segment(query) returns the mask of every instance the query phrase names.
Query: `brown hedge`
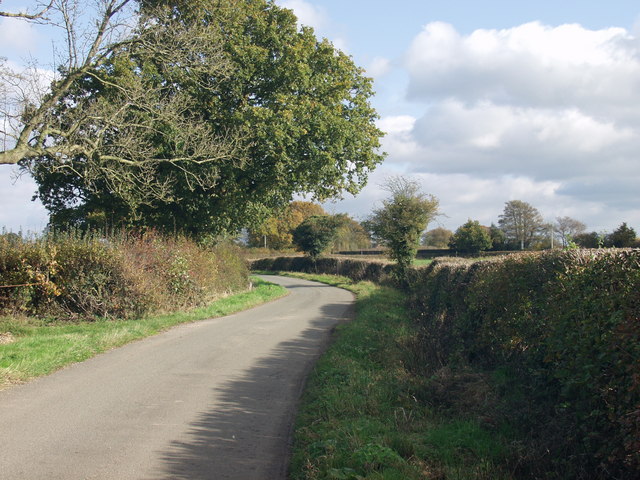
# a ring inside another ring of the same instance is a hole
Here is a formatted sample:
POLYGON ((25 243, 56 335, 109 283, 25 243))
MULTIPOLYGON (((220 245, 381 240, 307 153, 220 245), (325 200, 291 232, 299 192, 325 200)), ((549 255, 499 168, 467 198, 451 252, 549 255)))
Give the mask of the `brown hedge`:
POLYGON ((56 235, 34 240, 24 240, 9 236, 0 236, 0 314, 9 315, 19 314, 63 319, 128 318, 201 306, 215 299, 248 286, 248 269, 237 248, 229 244, 221 243, 211 248, 204 248, 185 238, 166 238, 150 233, 142 236, 121 236, 107 239, 93 236, 56 235))

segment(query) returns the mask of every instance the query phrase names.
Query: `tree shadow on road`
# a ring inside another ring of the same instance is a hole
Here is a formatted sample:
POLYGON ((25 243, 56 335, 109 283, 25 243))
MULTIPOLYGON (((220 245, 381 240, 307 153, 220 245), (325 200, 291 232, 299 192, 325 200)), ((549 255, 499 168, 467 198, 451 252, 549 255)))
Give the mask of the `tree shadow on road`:
POLYGON ((280 343, 269 356, 258 360, 240 379, 232 381, 213 391, 210 411, 203 412, 191 425, 186 435, 175 441, 161 454, 162 464, 158 472, 152 478, 157 480, 172 479, 196 480, 203 479, 274 480, 286 478, 293 423, 300 395, 306 378, 320 354, 328 344, 333 326, 352 317, 352 305, 348 302, 325 305, 320 316, 297 339, 280 343))

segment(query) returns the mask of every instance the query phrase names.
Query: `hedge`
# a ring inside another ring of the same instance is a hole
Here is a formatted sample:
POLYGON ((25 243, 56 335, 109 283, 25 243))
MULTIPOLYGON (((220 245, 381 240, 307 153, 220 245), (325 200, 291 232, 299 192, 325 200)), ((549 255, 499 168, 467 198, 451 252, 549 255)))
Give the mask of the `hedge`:
POLYGON ((151 233, 141 236, 121 236, 108 239, 90 235, 51 235, 35 240, 26 240, 8 235, 0 235, 0 315, 24 315, 62 319, 133 318, 152 313, 159 313, 201 306, 229 293, 248 288, 248 268, 237 247, 223 242, 211 248, 204 248, 185 238, 166 238, 151 233))
MULTIPOLYGON (((529 465, 520 465, 520 471, 536 478, 640 478, 640 250, 601 249, 523 253, 477 261, 452 258, 438 259, 426 267, 410 269, 406 282, 411 310, 416 318, 418 358, 422 359, 421 374, 432 375, 443 366, 473 367, 503 377, 503 397, 500 414, 512 421, 529 436, 529 445, 537 445, 540 450, 529 455, 529 465)), ((316 262, 300 257, 257 260, 251 268, 266 270, 287 270, 339 274, 355 279, 389 284, 393 265, 327 258, 316 262)))
POLYGON ((356 281, 368 280, 377 283, 392 283, 392 275, 393 265, 376 262, 346 259, 341 259, 333 257, 323 257, 316 260, 315 261, 308 257, 278 257, 276 258, 265 258, 253 261, 251 264, 251 270, 276 271, 290 271, 308 273, 316 273, 338 275, 344 276, 356 281))
POLYGON ((412 309, 420 325, 423 354, 432 371, 445 364, 469 364, 482 369, 508 371, 513 378, 512 388, 520 388, 528 397, 528 401, 517 400, 511 408, 527 408, 530 425, 551 449, 555 470, 563 469, 565 478, 640 478, 640 250, 612 250, 561 251, 513 255, 488 261, 470 262, 437 261, 422 270, 413 270, 410 284, 412 309))

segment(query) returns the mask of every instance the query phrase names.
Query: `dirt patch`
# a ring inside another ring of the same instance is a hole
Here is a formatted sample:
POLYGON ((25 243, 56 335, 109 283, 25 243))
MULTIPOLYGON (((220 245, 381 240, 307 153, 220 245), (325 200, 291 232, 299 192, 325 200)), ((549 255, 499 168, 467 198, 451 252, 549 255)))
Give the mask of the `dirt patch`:
POLYGON ((10 344, 11 343, 15 342, 15 338, 11 332, 0 332, 0 345, 10 344))

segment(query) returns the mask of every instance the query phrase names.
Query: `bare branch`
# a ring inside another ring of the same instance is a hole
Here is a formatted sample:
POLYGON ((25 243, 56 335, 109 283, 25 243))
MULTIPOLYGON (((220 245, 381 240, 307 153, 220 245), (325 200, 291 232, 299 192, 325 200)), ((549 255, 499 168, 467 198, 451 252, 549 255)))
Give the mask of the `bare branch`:
POLYGON ((27 13, 19 12, 17 13, 0 11, 0 17, 17 18, 32 21, 47 21, 49 20, 46 16, 49 11, 53 7, 55 0, 51 0, 48 5, 43 5, 43 8, 41 10, 34 13, 27 13))

